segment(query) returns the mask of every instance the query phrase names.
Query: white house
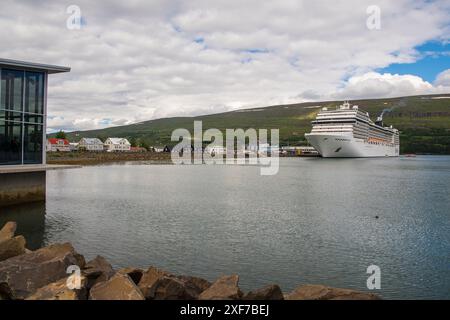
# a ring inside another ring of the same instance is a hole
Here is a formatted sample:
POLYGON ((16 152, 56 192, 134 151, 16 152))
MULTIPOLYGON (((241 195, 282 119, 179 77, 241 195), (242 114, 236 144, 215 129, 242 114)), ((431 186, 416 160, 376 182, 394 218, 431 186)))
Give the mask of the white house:
POLYGON ((79 142, 78 149, 80 150, 93 151, 103 151, 104 149, 104 145, 102 141, 100 139, 96 138, 82 138, 79 142))
POLYGON ((70 145, 68 140, 67 139, 49 138, 47 141, 46 150, 50 152, 70 152, 70 145))
POLYGON ((77 151, 78 149, 78 145, 79 145, 78 143, 74 143, 70 142, 69 145, 70 151, 77 151))
POLYGON ((105 141, 104 146, 106 150, 106 151, 110 152, 121 151, 130 151, 131 147, 130 143, 127 139, 123 138, 109 138, 105 141))
POLYGON ((217 145, 209 146, 209 145, 205 148, 204 152, 209 154, 212 155, 222 155, 226 154, 226 148, 223 146, 217 145))
POLYGON ((275 154, 273 153, 279 154, 279 146, 276 145, 272 146, 267 143, 260 143, 258 147, 258 154, 260 155, 275 154))

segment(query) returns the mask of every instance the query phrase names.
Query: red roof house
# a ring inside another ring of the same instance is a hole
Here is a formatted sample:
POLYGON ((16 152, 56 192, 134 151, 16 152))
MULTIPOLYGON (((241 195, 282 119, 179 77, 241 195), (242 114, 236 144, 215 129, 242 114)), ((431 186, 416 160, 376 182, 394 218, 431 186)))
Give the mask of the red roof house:
POLYGON ((70 144, 68 140, 66 139, 50 138, 48 139, 47 140, 47 151, 54 152, 62 151, 63 152, 69 152, 70 150, 70 144))

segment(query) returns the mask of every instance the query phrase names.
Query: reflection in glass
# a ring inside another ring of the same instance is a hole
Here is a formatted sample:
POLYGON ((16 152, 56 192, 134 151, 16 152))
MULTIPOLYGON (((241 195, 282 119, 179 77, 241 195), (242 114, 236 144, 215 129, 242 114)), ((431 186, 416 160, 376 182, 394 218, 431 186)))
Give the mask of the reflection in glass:
POLYGON ((22 120, 22 113, 18 112, 11 111, 5 110, 0 110, 0 122, 1 120, 6 121, 12 121, 21 122, 22 120))
POLYGON ((0 164, 20 164, 22 160, 22 145, 21 141, 22 133, 22 124, 0 120, 0 164))
POLYGON ((41 115, 29 114, 25 113, 24 116, 24 120, 25 122, 36 123, 42 124, 43 122, 43 116, 41 115))
POLYGON ((25 99, 25 112, 35 113, 40 114, 44 113, 43 103, 44 97, 44 77, 43 73, 35 72, 26 72, 26 77, 25 75, 26 80, 25 99))
POLYGON ((42 151, 43 145, 42 147, 43 135, 43 126, 36 124, 24 124, 24 163, 42 163, 42 151))
POLYGON ((44 138, 43 134, 44 112, 44 73, 40 72, 34 72, 6 69, 1 69, 0 98, 0 164, 15 164, 28 163, 42 163, 43 155, 43 142, 44 138))
POLYGON ((0 108, 5 109, 20 111, 22 111, 23 99, 23 85, 24 71, 2 69, 1 80, 1 89, 0 104, 0 108))

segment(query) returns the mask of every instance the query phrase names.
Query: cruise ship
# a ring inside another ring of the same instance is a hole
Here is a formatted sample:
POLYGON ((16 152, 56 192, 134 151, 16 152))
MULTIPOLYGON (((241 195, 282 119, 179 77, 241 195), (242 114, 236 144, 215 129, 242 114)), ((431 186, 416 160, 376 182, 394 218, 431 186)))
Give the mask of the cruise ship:
POLYGON ((329 110, 326 106, 319 112, 316 118, 312 123, 312 129, 311 133, 306 133, 305 136, 309 143, 319 152, 322 157, 395 157, 399 156, 399 131, 391 126, 386 128, 383 124, 383 113, 378 117, 376 123, 371 120, 368 113, 361 110, 356 105, 352 106, 346 101, 334 110, 329 110))

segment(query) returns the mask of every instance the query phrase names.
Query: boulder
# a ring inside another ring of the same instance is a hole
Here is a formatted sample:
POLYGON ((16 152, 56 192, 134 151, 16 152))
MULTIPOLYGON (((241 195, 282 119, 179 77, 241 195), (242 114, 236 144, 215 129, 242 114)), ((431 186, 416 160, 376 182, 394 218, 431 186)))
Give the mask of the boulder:
POLYGON ((26 242, 24 237, 22 236, 17 236, 10 239, 0 242, 0 261, 2 261, 22 254, 26 253, 26 249, 25 246, 26 242))
POLYGON ((197 299, 199 295, 211 285, 208 281, 197 277, 182 276, 164 275, 156 279, 150 287, 147 287, 146 294, 146 299, 163 300, 192 300, 197 299))
POLYGON ((248 292, 243 298, 243 300, 282 300, 284 299, 283 294, 280 287, 276 284, 272 284, 253 291, 248 292))
POLYGON ((94 286, 95 284, 109 280, 115 273, 115 272, 110 263, 103 257, 98 255, 92 261, 87 262, 83 270, 83 275, 87 277, 88 281, 88 287, 90 288, 94 286))
POLYGON ((145 299, 143 295, 139 289, 128 275, 119 273, 116 273, 113 277, 104 282, 98 283, 90 290, 89 300, 143 300, 145 299))
POLYGON ((128 268, 123 268, 117 271, 119 273, 128 275, 133 281, 136 285, 138 285, 144 273, 143 269, 131 267, 126 267, 128 268))
POLYGON ((27 254, 20 255, 0 262, 0 295, 5 296, 11 299, 23 299, 31 295, 38 289, 63 278, 67 277, 67 267, 75 265, 83 269, 85 262, 84 257, 76 252, 70 243, 56 244, 48 246, 27 254))
POLYGON ((177 278, 183 281, 186 287, 190 292, 190 294, 196 296, 197 298, 200 294, 211 286, 210 282, 204 279, 196 277, 190 276, 177 276, 177 278))
POLYGON ((144 272, 139 282, 138 286, 141 291, 146 298, 151 299, 153 298, 149 292, 150 288, 155 284, 157 280, 165 276, 172 276, 170 273, 164 270, 156 268, 152 266, 145 272, 144 272))
POLYGON ((200 294, 198 298, 200 300, 228 300, 239 299, 242 297, 242 293, 238 286, 239 276, 237 275, 232 275, 228 276, 222 276, 217 280, 207 289, 200 294))
POLYGON ((285 296, 285 300, 378 300, 382 298, 375 294, 362 292, 348 289, 344 289, 328 287, 321 285, 305 285, 297 287, 294 291, 285 296))
POLYGON ((8 240, 14 237, 17 226, 18 225, 14 222, 7 222, 0 230, 0 243, 4 241, 8 240))
POLYGON ((85 276, 81 276, 81 285, 79 289, 70 289, 67 284, 69 277, 67 277, 38 289, 35 293, 25 299, 28 300, 87 300, 87 279, 85 276))
POLYGON ((188 289, 183 281, 175 277, 169 276, 163 276, 155 281, 153 285, 147 290, 147 299, 162 300, 191 300, 196 299, 198 295, 192 295, 188 289))

